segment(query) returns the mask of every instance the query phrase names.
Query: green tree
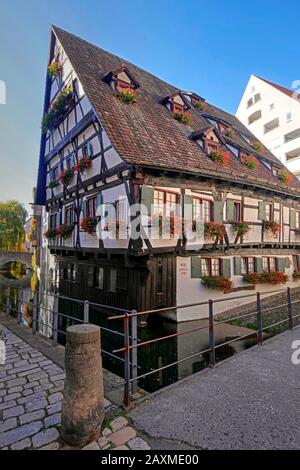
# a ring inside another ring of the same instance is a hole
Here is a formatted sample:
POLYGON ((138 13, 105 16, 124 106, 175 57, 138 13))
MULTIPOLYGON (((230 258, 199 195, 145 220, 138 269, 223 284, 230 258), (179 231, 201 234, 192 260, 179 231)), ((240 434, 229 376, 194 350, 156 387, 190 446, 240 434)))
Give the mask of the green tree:
POLYGON ((25 231, 24 230, 24 225, 27 217, 27 213, 23 205, 19 202, 15 200, 10 200, 5 202, 0 202, 0 250, 9 251, 17 251, 21 249, 24 242, 25 231))

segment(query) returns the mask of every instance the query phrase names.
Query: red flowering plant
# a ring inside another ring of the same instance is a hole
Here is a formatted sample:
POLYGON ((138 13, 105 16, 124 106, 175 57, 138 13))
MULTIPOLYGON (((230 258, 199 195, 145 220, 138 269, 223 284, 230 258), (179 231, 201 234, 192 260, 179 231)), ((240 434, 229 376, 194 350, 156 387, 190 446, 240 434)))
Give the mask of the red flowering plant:
POLYGON ((44 234, 45 238, 50 239, 54 239, 57 235, 57 229, 55 228, 49 228, 44 234))
POLYGON ((224 226, 224 225, 213 222, 206 222, 204 225, 204 234, 205 238, 210 239, 223 239, 226 235, 226 230, 224 226))
POLYGON ((261 283, 274 284, 272 285, 285 284, 288 280, 288 276, 281 272, 277 271, 272 271, 274 272, 267 272, 260 275, 261 281, 261 283))
POLYGON ((274 221, 272 221, 264 220, 263 225, 265 230, 269 231, 272 233, 272 237, 276 239, 279 235, 281 230, 281 225, 278 223, 274 221))
POLYGON ((204 286, 209 288, 223 291, 225 293, 229 291, 232 288, 233 284, 231 280, 222 276, 204 276, 202 279, 202 283, 204 286))
POLYGON ((260 275, 258 273, 252 272, 254 273, 250 273, 243 276, 243 279, 244 281, 253 285, 259 284, 260 282, 260 275))
POLYGON ((236 238, 234 243, 237 243, 238 239, 242 237, 243 236, 247 235, 247 233, 251 230, 250 223, 246 221, 236 221, 230 220, 229 222, 234 233, 235 231, 236 235, 236 238))
POLYGON ((300 271, 295 270, 293 273, 293 279, 296 281, 300 279, 300 271))
POLYGON ((249 169, 252 170, 257 170, 258 166, 258 160, 254 157, 249 155, 245 155, 243 154, 240 159, 241 163, 249 169))
POLYGON ((59 235, 64 239, 66 239, 71 236, 72 233, 74 229, 74 225, 70 224, 62 224, 57 230, 57 235, 59 235))
POLYGON ((73 168, 69 168, 62 171, 59 177, 59 180, 65 187, 69 185, 71 180, 74 175, 75 170, 73 168))
POLYGON ((224 151, 213 151, 215 152, 211 152, 209 156, 214 162, 221 166, 227 166, 229 165, 230 157, 228 153, 224 151))
POLYGON ((291 184, 292 180, 293 180, 293 176, 290 174, 286 172, 282 172, 278 174, 278 179, 282 182, 288 185, 291 184))
POLYGON ((86 157, 81 157, 75 165, 74 170, 79 174, 83 174, 85 170, 90 168, 92 165, 92 161, 90 160, 86 157))
POLYGON ((84 218, 83 218, 80 224, 80 226, 82 230, 83 231, 89 234, 90 234, 94 233, 96 229, 97 221, 95 218, 90 217, 86 217, 84 218))
POLYGON ((57 60, 53 62, 48 66, 48 74, 51 78, 56 77, 60 74, 62 69, 62 65, 60 61, 57 60))
POLYGON ((180 111, 176 111, 172 113, 173 117, 173 118, 183 124, 187 125, 191 125, 191 117, 189 113, 185 111, 181 112, 180 111))
POLYGON ((137 96, 135 90, 131 88, 125 88, 118 86, 117 85, 114 95, 118 98, 119 98, 123 101, 128 103, 132 103, 136 101, 137 100, 137 96))

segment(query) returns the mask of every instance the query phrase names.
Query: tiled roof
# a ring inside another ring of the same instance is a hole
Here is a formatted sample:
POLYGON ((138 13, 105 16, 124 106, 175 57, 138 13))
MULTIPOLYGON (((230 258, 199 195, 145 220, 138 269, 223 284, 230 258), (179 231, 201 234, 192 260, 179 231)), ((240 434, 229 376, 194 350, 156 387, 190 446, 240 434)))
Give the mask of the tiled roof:
MULTIPOLYGON (((225 168, 216 164, 204 154, 197 143, 190 138, 192 132, 206 127, 211 123, 203 116, 208 116, 225 121, 236 130, 234 140, 253 152, 253 148, 242 138, 238 136, 238 131, 248 136, 251 141, 258 141, 236 117, 206 102, 205 113, 193 108, 188 111, 192 118, 191 126, 184 125, 176 121, 166 107, 162 105, 162 101, 165 97, 175 93, 177 88, 163 81, 142 69, 73 35, 53 26, 53 31, 61 43, 72 64, 85 92, 99 117, 114 147, 122 158, 130 164, 147 167, 169 169, 178 171, 224 178, 245 183, 247 180, 253 184, 293 193, 300 191, 300 184, 295 177, 289 188, 261 164, 257 173, 242 165, 233 154, 230 158, 230 165, 225 168), (110 72, 117 70, 123 63, 139 85, 137 92, 138 98, 136 102, 132 104, 125 103, 115 97, 109 84, 102 79, 110 72)), ((262 156, 282 167, 282 164, 264 147, 262 156)))

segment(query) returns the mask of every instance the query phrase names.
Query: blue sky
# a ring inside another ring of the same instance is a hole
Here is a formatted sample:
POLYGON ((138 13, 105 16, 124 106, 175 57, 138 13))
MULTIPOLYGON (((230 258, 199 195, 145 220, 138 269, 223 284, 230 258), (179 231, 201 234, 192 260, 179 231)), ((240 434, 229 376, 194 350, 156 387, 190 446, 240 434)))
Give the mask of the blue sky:
POLYGON ((1 0, 0 13, 0 79, 5 81, 7 89, 7 105, 0 105, 0 201, 15 197, 27 205, 31 200, 32 189, 36 181, 40 133, 40 127, 49 40, 50 25, 55 24, 100 46, 148 70, 163 79, 181 88, 193 90, 217 106, 234 113, 250 74, 254 73, 283 85, 290 87, 293 80, 300 79, 299 60, 299 2, 293 0, 286 4, 281 1, 271 0, 244 2, 232 0, 217 0, 210 2, 203 0, 132 0, 128 2, 116 0, 112 2, 100 0, 1 0))

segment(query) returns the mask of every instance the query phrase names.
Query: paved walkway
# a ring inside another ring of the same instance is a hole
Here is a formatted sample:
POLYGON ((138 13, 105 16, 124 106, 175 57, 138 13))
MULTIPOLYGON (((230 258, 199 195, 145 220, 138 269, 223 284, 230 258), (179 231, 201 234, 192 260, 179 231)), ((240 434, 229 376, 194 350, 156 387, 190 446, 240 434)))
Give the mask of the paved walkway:
POLYGON ((186 446, 199 449, 300 449, 300 408, 299 404, 300 390, 300 366, 292 365, 291 356, 293 351, 291 346, 293 341, 300 340, 300 326, 291 331, 284 333, 265 342, 261 348, 257 346, 223 362, 214 369, 207 369, 154 395, 131 412, 130 416, 136 426, 147 434, 148 443, 170 442, 178 448, 186 446))
MULTIPOLYGON (((48 449, 53 450, 71 448, 62 444, 59 439, 59 428, 61 421, 61 405, 65 374, 63 369, 39 351, 21 339, 0 323, 0 340, 4 341, 6 346, 6 360, 4 365, 0 365, 0 449, 22 450, 27 449, 48 449)), ((126 417, 120 415, 121 410, 109 401, 105 399, 106 422, 102 437, 85 448, 93 450, 106 449, 146 449, 150 448, 129 423, 126 417)))

